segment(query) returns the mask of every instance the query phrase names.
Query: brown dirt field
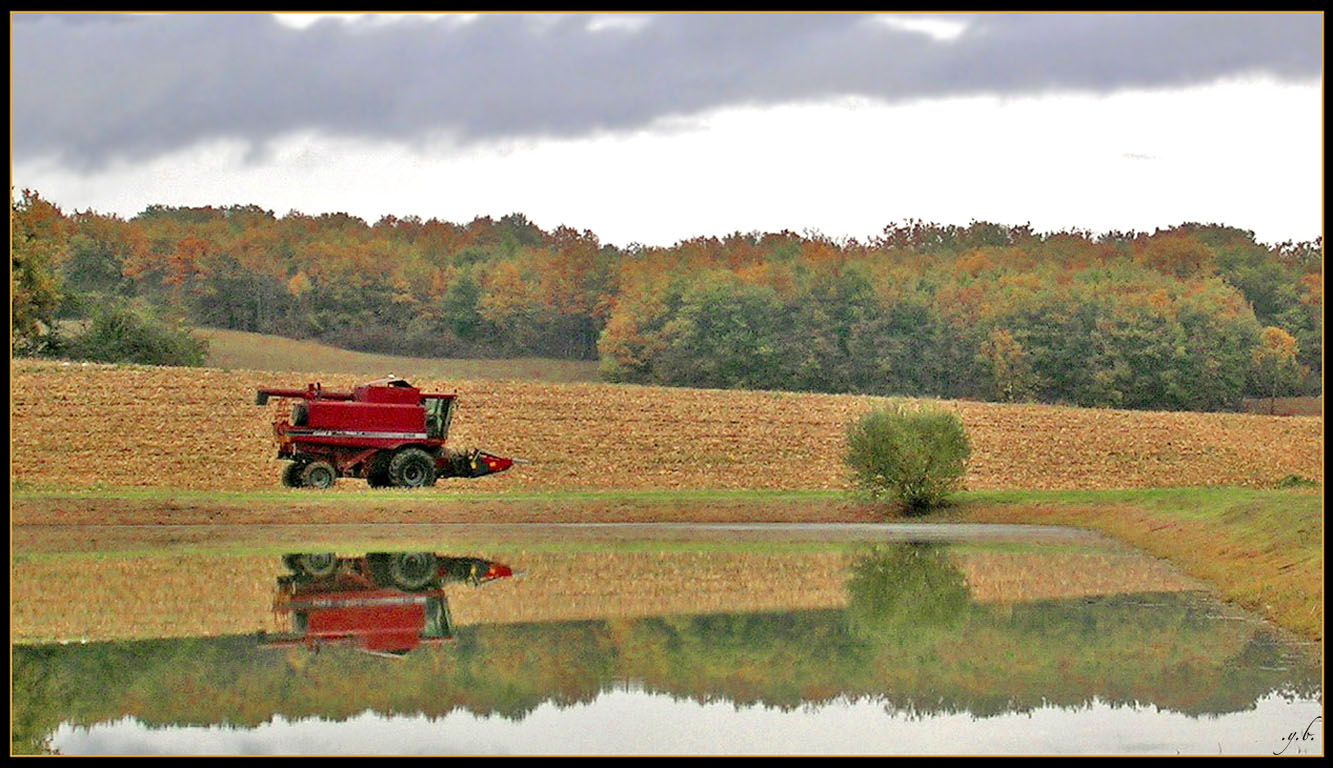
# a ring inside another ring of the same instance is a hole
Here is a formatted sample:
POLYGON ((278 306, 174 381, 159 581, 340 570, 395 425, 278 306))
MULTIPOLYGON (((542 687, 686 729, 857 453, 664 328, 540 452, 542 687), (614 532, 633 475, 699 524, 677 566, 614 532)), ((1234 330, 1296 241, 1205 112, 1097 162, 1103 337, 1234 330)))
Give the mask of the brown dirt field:
MULTIPOLYGON (((883 400, 861 396, 683 389, 604 384, 412 380, 427 391, 458 392, 461 401, 450 439, 456 447, 477 447, 532 462, 505 473, 473 481, 449 480, 427 494, 592 489, 843 489, 849 484, 841 459, 846 424, 883 400)), ((11 361, 11 483, 23 486, 81 488, 138 486, 210 490, 278 489, 281 463, 273 458, 269 410, 253 405, 257 386, 301 387, 314 380, 331 389, 347 389, 364 377, 158 367, 126 367, 33 360, 11 361)), ((1292 473, 1322 483, 1322 418, 1234 414, 1166 413, 953 401, 938 404, 960 414, 975 445, 966 485, 972 489, 1094 489, 1214 485, 1269 486, 1292 473)), ((370 493, 363 481, 342 480, 334 494, 370 493)))
POLYGON ((1243 408, 1245 412, 1250 413, 1283 416, 1305 416, 1322 417, 1323 413, 1322 395, 1311 397, 1253 398, 1246 398, 1243 402, 1243 408))

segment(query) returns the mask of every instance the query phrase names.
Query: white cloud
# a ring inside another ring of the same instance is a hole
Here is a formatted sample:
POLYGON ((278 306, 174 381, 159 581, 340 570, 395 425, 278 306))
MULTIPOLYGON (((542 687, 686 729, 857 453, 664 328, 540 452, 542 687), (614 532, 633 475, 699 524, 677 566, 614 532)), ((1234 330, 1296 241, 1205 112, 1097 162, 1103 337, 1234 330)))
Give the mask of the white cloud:
POLYGON ((321 21, 332 20, 348 24, 389 24, 404 21, 432 21, 445 20, 455 23, 466 23, 475 19, 478 14, 440 13, 326 13, 304 12, 280 12, 273 14, 277 21, 286 26, 297 29, 306 29, 321 21))
POLYGON ((66 209, 90 209, 132 216, 150 204, 183 205, 256 204, 282 215, 293 209, 312 214, 342 211, 373 221, 386 214, 458 221, 521 212, 547 230, 562 224, 596 232, 606 243, 670 244, 680 239, 738 231, 817 230, 831 236, 865 238, 908 218, 956 224, 977 220, 1033 225, 1035 229, 1146 230, 1192 221, 1215 222, 1253 230, 1262 242, 1312 239, 1322 227, 1322 102, 1319 84, 1280 85, 1270 81, 1237 81, 1188 91, 935 100, 889 106, 863 97, 766 108, 729 108, 631 131, 560 140, 521 140, 460 144, 442 136, 410 145, 305 132, 285 134, 247 162, 251 148, 239 141, 213 141, 146 162, 116 164, 99 173, 77 174, 45 161, 14 160, 15 188, 32 187, 66 209))
POLYGON ((652 22, 651 16, 642 15, 610 14, 608 15, 597 15, 590 19, 585 28, 590 32, 615 31, 638 32, 652 22))
POLYGON ((892 14, 879 14, 870 18, 872 22, 895 30, 922 34, 938 42, 953 42, 963 35, 969 27, 967 18, 892 14))

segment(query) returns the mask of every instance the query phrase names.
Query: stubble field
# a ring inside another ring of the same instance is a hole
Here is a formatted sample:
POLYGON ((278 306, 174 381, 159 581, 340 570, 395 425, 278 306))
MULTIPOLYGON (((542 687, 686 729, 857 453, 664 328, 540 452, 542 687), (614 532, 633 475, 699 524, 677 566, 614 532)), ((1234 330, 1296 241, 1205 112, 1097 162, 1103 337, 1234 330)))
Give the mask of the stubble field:
MULTIPOLYGON (((832 490, 849 487, 841 456, 846 425, 884 400, 863 396, 680 389, 605 384, 411 379, 426 391, 458 392, 460 405, 450 437, 455 448, 476 447, 530 462, 506 473, 473 481, 448 480, 429 493, 671 489, 832 490)), ((260 386, 300 387, 315 380, 332 389, 347 389, 367 377, 159 367, 126 367, 19 359, 11 363, 11 483, 34 488, 173 488, 187 490, 278 490, 281 463, 273 457, 270 408, 254 406, 254 389, 260 386)), ((966 482, 969 489, 1103 489, 1218 485, 1266 488, 1293 474, 1323 484, 1321 417, 1149 412, 951 401, 934 403, 960 414, 975 447, 966 482)), ((369 493, 363 481, 341 480, 335 493, 369 493)))

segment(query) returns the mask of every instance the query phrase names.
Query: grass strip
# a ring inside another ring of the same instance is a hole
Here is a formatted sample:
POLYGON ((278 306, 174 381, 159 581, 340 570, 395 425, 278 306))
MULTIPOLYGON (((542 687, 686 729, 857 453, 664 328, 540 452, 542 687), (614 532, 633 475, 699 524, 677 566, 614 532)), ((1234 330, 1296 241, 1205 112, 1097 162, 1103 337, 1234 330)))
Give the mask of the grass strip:
POLYGON ((969 494, 956 506, 934 518, 959 522, 1036 524, 1073 526, 1102 532, 1157 557, 1167 559, 1189 575, 1212 584, 1227 599, 1305 637, 1323 642, 1323 493, 1309 490, 1261 490, 1209 488, 1082 492, 1013 492, 969 494))

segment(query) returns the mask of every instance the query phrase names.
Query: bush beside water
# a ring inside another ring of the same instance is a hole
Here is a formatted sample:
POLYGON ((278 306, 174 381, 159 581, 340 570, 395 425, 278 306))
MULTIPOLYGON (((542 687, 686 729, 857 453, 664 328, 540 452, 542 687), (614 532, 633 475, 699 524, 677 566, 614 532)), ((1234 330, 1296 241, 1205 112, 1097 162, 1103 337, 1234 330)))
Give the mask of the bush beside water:
POLYGON ((855 486, 872 499, 896 502, 906 507, 910 514, 920 514, 945 503, 949 495, 960 488, 971 451, 970 440, 960 418, 951 412, 898 403, 866 414, 848 428, 846 462, 853 469, 855 486))

